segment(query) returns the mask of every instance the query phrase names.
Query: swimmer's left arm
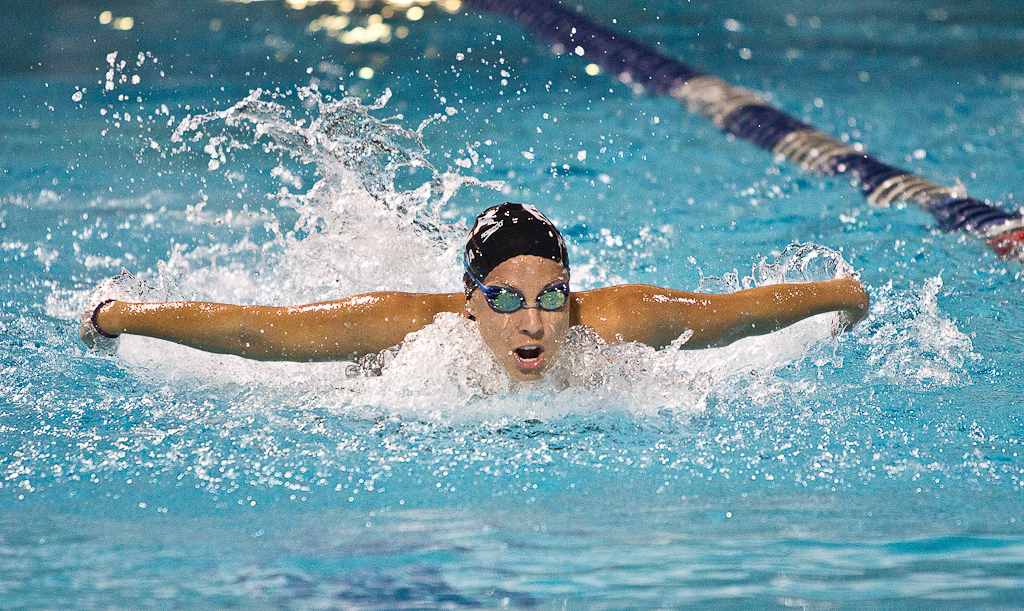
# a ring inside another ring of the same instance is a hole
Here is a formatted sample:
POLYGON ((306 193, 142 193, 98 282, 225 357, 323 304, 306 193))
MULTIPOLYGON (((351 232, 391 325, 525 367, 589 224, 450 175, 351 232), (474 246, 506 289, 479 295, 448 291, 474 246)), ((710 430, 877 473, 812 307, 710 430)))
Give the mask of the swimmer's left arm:
POLYGON ((607 341, 636 341, 661 349, 687 331, 692 333, 683 348, 701 348, 727 345, 741 338, 773 332, 816 314, 837 311, 843 314, 850 328, 868 314, 869 297, 862 283, 850 277, 829 281, 772 285, 743 290, 723 295, 694 293, 644 285, 629 285, 599 289, 574 294, 575 310, 573 324, 588 324, 607 341))

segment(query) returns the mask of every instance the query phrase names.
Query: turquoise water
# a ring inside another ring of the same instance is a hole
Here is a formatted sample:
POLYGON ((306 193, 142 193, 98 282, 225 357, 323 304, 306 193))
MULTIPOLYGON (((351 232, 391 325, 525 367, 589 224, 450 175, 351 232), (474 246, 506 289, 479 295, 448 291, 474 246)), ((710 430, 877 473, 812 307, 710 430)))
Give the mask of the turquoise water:
MULTIPOLYGON (((1024 297, 1017 264, 1001 262, 976 241, 935 231, 927 214, 911 209, 873 209, 846 183, 810 176, 718 131, 669 100, 644 97, 569 56, 555 56, 505 20, 426 7, 421 19, 387 15, 391 41, 347 45, 308 25, 334 7, 202 2, 185 7, 143 2, 99 5, 28 4, 5 7, 2 53, 0 240, 0 594, 5 609, 693 608, 1004 609, 1024 605, 1024 467, 1020 408, 1024 297), (117 289, 147 300, 187 297, 249 303, 304 303, 378 289, 457 290, 461 226, 484 207, 507 199, 541 206, 570 237, 574 289, 636 281, 703 290, 830 274, 847 263, 867 282, 873 301, 871 318, 835 341, 826 318, 719 350, 657 353, 637 346, 602 348, 575 336, 575 374, 539 387, 515 387, 492 372, 471 327, 444 319, 375 364, 260 364, 127 337, 113 358, 86 354, 77 338, 77 314, 97 284, 125 269, 134 275, 117 289)), ((890 162, 1015 209, 1020 198, 1024 23, 1015 3, 913 2, 649 3, 646 9, 586 1, 584 12, 728 81, 769 93, 781 108, 890 162)), ((351 32, 386 7, 378 4, 349 13, 351 32)))

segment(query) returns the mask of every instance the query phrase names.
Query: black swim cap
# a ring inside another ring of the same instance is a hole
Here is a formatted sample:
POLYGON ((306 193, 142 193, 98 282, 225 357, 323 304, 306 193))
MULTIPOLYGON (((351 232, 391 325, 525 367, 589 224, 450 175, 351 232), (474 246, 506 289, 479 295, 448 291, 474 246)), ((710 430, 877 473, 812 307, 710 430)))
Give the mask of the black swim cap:
MULTIPOLYGON (((530 205, 507 202, 490 208, 479 215, 467 238, 464 257, 467 270, 482 282, 491 271, 506 260, 522 255, 532 255, 553 260, 558 263, 568 272, 569 265, 567 249, 559 231, 550 220, 534 207, 530 205)), ((476 286, 468 276, 465 280, 468 296, 476 286)))

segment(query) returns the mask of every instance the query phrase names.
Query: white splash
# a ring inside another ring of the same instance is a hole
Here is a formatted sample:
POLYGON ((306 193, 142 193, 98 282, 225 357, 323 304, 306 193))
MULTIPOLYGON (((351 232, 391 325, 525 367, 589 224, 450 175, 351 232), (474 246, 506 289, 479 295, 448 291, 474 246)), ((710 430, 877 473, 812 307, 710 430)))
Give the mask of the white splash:
MULTIPOLYGON (((896 384, 946 387, 969 384, 971 380, 965 366, 971 361, 981 360, 981 356, 974 352, 971 339, 957 328, 956 323, 943 315, 938 306, 938 294, 943 285, 941 275, 927 280, 919 290, 910 295, 892 294, 874 304, 876 318, 886 320, 861 340, 871 348, 868 360, 871 370, 866 381, 881 380, 896 384)), ((884 289, 892 293, 891 283, 884 289)))
MULTIPOLYGON (((283 185, 276 197, 299 214, 293 228, 283 229, 274 213, 243 210, 212 219, 199 204, 188 211, 199 222, 263 223, 274 236, 267 244, 238 243, 175 251, 154 288, 137 279, 120 290, 136 301, 182 299, 174 280, 194 298, 232 302, 295 303, 326 300, 374 290, 458 291, 458 257, 466 227, 442 220, 443 208, 458 188, 465 185, 500 186, 433 168, 421 137, 428 121, 413 130, 371 114, 386 107, 387 95, 370 106, 353 97, 328 101, 313 87, 297 92, 307 116, 296 118, 278 97, 258 90, 227 110, 184 119, 174 132, 172 154, 207 156, 221 171, 230 172, 231 152, 259 146, 266 152, 316 166, 317 182, 301 195, 288 191, 301 186, 301 177, 282 164, 274 172, 283 185), (396 188, 396 175, 401 168, 425 170, 428 179, 411 191, 396 188)), ((813 393, 813 384, 794 384, 775 375, 780 369, 801 363, 842 367, 829 314, 815 317, 768 336, 748 338, 722 348, 688 351, 672 347, 659 351, 638 344, 606 345, 587 329, 573 329, 565 351, 545 380, 530 384, 514 382, 493 359, 470 320, 443 314, 432 324, 406 338, 402 345, 358 363, 260 363, 229 356, 212 355, 146 338, 123 337, 118 356, 146 378, 240 391, 253 411, 267 404, 323 408, 352 417, 373 417, 385 413, 432 421, 549 417, 603 411, 687 418, 708 411, 711 399, 769 401, 794 393, 813 393)), ((915 324, 936 331, 916 334, 909 344, 900 321, 879 331, 893 336, 882 349, 874 342, 870 359, 881 377, 897 378, 905 362, 923 357, 931 368, 921 365, 912 376, 954 383, 965 354, 964 337, 934 309, 934 290, 915 324)), ((698 291, 722 292, 778 283, 822 280, 857 275, 839 253, 814 244, 793 244, 774 260, 755 263, 750 276, 703 277, 698 291)), ((613 265, 593 256, 583 264, 585 276, 611 283, 613 265)), ((852 333, 863 342, 865 324, 852 333)))
MULTIPOLYGON (((260 259, 255 270, 241 270, 250 277, 259 276, 259 286, 239 287, 245 280, 234 270, 210 265, 203 253, 183 253, 170 261, 172 270, 206 267, 201 282, 216 285, 216 274, 228 275, 236 300, 246 293, 290 301, 317 301, 373 290, 443 291, 456 289, 458 274, 453 272, 466 227, 441 221, 441 210, 460 187, 470 185, 498 189, 501 183, 481 181, 452 172, 439 172, 427 159, 429 152, 422 142, 423 131, 437 116, 411 131, 390 119, 378 119, 370 113, 385 108, 390 91, 370 106, 355 97, 328 101, 316 88, 299 88, 297 96, 309 116, 295 119, 292 109, 259 89, 229 109, 183 119, 171 138, 178 145, 175 154, 193 154, 192 143, 203 143, 203 153, 219 164, 228 163, 230 151, 261 144, 267 153, 282 153, 303 164, 314 164, 319 179, 305 194, 292 194, 286 186, 277 194, 280 204, 298 211, 298 219, 291 229, 281 229, 274 218, 265 225, 278 236, 272 243, 259 248, 260 259), (417 189, 401 190, 394 185, 400 169, 426 170, 427 178, 417 189), (237 130, 246 131, 252 142, 241 140, 237 130)), ((294 172, 281 165, 274 172, 285 185, 299 184, 294 172)))

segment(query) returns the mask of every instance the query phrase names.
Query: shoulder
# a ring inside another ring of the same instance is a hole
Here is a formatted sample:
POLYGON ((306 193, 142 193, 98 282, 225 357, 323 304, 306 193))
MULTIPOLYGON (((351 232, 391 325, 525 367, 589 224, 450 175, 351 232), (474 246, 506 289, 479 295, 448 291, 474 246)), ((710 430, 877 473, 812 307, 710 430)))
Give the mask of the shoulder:
POLYGON ((671 305, 700 305, 714 299, 714 295, 702 294, 642 284, 626 284, 571 293, 572 303, 579 316, 589 316, 597 313, 632 312, 671 305))
POLYGON ((585 312, 604 311, 624 307, 634 302, 644 300, 650 291, 645 289, 655 288, 637 284, 625 284, 575 292, 571 293, 571 301, 577 312, 585 312))
POLYGON ((592 328, 608 342, 627 341, 637 341, 653 345, 663 344, 661 336, 666 334, 662 328, 669 324, 673 329, 687 317, 691 309, 702 305, 702 295, 642 284, 627 284, 572 293, 571 324, 584 325, 592 328))

